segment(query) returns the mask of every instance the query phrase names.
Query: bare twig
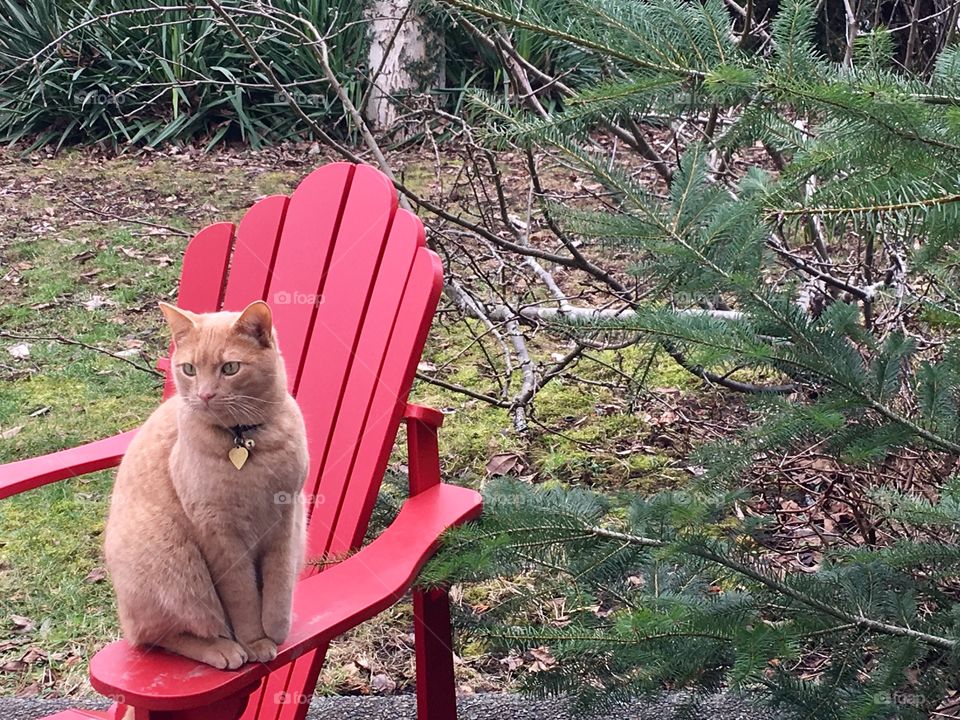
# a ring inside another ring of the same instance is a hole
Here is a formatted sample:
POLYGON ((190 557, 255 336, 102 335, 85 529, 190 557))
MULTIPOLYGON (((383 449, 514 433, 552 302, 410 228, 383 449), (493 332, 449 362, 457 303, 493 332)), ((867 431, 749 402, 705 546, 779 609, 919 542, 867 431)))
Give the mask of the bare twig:
POLYGON ((181 229, 166 225, 146 221, 135 218, 122 216, 111 212, 85 206, 68 196, 64 196, 67 201, 85 212, 121 221, 125 223, 135 224, 165 231, 168 234, 183 237, 191 237, 191 233, 185 231, 181 229))
POLYGON ((139 370, 159 378, 164 378, 163 374, 156 370, 138 363, 127 357, 102 348, 60 335, 26 335, 0 330, 0 337, 10 339, 33 341, 45 341, 81 347, 110 357, 128 364, 139 370))
POLYGON ((422 372, 416 372, 416 378, 422 381, 435 386, 482 401, 496 407, 507 408, 511 407, 511 403, 476 391, 469 388, 451 383, 435 377, 432 377, 422 372))

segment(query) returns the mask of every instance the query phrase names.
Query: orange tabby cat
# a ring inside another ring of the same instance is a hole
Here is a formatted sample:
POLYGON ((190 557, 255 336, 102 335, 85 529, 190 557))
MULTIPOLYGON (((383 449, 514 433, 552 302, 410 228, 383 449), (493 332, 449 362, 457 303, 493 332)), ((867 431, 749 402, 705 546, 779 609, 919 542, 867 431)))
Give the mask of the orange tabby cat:
POLYGON ((221 669, 233 669, 248 661, 270 661, 289 632, 292 590, 302 564, 305 542, 305 514, 300 493, 308 468, 304 422, 295 400, 287 393, 286 376, 267 304, 257 300, 240 313, 195 314, 160 303, 177 346, 171 360, 178 394, 162 404, 149 418, 131 444, 119 468, 106 529, 105 554, 116 593, 123 634, 130 643, 164 648, 221 669))

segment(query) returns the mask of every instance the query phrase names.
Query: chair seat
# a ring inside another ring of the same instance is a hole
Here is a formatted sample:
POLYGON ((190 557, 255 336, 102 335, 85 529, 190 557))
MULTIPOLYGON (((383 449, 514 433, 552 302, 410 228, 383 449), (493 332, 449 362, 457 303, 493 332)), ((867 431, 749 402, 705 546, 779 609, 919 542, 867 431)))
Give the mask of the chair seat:
POLYGON ((420 568, 436 547, 443 532, 479 515, 482 505, 481 496, 476 491, 458 486, 436 485, 406 501, 392 524, 374 541, 354 555, 325 571, 299 582, 294 595, 294 624, 289 638, 279 649, 276 659, 268 663, 250 663, 235 671, 222 671, 170 653, 133 647, 122 640, 107 646, 94 657, 90 666, 91 681, 95 689, 108 696, 126 698, 126 703, 157 710, 175 710, 208 705, 238 692, 248 692, 266 675, 393 604, 409 589, 420 568))
POLYGON ((108 720, 108 714, 102 711, 84 710, 66 710, 40 720, 108 720))

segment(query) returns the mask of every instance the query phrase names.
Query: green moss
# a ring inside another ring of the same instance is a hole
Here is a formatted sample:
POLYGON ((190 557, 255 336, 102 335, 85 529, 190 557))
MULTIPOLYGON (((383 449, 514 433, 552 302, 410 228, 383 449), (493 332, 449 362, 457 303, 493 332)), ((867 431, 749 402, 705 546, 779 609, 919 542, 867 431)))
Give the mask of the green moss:
POLYGON ((662 350, 658 350, 650 367, 645 386, 652 388, 692 389, 696 387, 701 383, 699 379, 680 365, 662 350))
POLYGON ((557 379, 548 384, 535 397, 535 409, 538 417, 545 422, 549 422, 566 418, 573 418, 577 419, 591 416, 596 414, 597 405, 609 400, 610 392, 602 388, 593 393, 585 391, 583 387, 571 384, 563 379, 557 379))
POLYGON ((435 170, 428 164, 407 164, 400 173, 402 182, 415 193, 420 194, 429 189, 436 180, 435 170))
POLYGON ((661 455, 652 455, 638 453, 628 456, 628 462, 631 470, 637 473, 645 473, 656 472, 664 468, 668 467, 671 461, 669 457, 661 455))
POLYGON ((79 378, 83 373, 76 368, 70 368, 69 373, 35 376, 14 384, 0 385, 0 427, 7 428, 20 426, 24 429, 14 437, 0 443, 0 461, 8 461, 107 436, 134 426, 143 421, 155 405, 159 396, 153 381, 134 376, 116 376, 111 383, 102 376, 79 378))
POLYGON ((301 178, 301 174, 294 172, 277 172, 276 171, 262 173, 256 176, 255 183, 258 192, 264 195, 281 194, 289 194, 294 189, 301 178))

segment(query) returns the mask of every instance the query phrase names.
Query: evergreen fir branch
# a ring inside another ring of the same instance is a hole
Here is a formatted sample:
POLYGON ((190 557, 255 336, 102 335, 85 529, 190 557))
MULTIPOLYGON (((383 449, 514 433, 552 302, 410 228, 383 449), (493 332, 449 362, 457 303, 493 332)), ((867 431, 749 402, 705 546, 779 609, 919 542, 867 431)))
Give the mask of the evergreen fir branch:
POLYGON ((558 630, 542 628, 531 629, 527 632, 519 632, 522 628, 515 628, 510 631, 486 629, 482 631, 483 637, 514 643, 519 643, 523 646, 538 645, 548 643, 586 643, 600 645, 620 645, 633 646, 643 643, 690 638, 714 640, 720 642, 730 642, 734 637, 717 633, 695 631, 678 631, 655 633, 646 635, 640 634, 622 636, 611 634, 610 628, 599 628, 590 633, 582 631, 558 630))
MULTIPOLYGON (((536 542, 538 548, 553 545, 574 545, 590 538, 610 540, 641 548, 684 553, 721 566, 755 582, 781 596, 790 598, 813 610, 842 623, 853 624, 866 631, 886 635, 915 639, 930 646, 953 651, 958 643, 950 638, 869 617, 861 613, 850 612, 837 605, 825 601, 799 588, 796 582, 791 583, 775 578, 747 561, 740 560, 710 544, 692 537, 680 542, 617 531, 577 519, 577 515, 561 515, 556 519, 564 519, 563 523, 516 523, 518 511, 513 511, 510 518, 501 518, 497 527, 489 531, 506 540, 501 548, 522 550, 530 547, 530 532, 537 531, 548 537, 536 542)), ((475 535, 471 542, 475 542, 481 538, 475 535)), ((542 515, 546 512, 541 509, 538 514, 534 509, 535 514, 542 515)))
POLYGON ((782 5, 774 20, 771 30, 771 36, 776 46, 778 68, 788 77, 798 74, 816 65, 819 60, 815 55, 812 40, 814 29, 814 10, 812 4, 799 0, 790 0, 782 5))
MULTIPOLYGON (((545 568, 568 576, 574 580, 581 580, 586 573, 582 572, 574 572, 567 568, 557 563, 552 563, 544 558, 531 556, 519 551, 518 555, 532 566, 537 565, 545 568)), ((624 607, 633 608, 634 604, 632 600, 624 594, 602 583, 598 583, 598 588, 616 599, 624 605, 624 607)))
MULTIPOLYGON (((506 139, 522 146, 527 146, 547 136, 558 135, 568 138, 584 136, 598 126, 631 118, 643 113, 645 107, 654 107, 665 94, 684 91, 685 78, 675 75, 656 75, 629 83, 606 86, 595 91, 569 97, 567 101, 570 106, 562 113, 556 113, 544 118, 527 118, 515 113, 509 116, 504 114, 500 118, 511 121, 493 131, 488 129, 482 136, 497 140, 506 139)), ((471 99, 478 93, 470 93, 471 99)), ((474 100, 473 104, 481 104, 474 100)))
POLYGON ((692 79, 702 79, 705 74, 700 71, 681 67, 672 63, 663 65, 647 61, 630 54, 591 40, 585 37, 573 35, 559 29, 526 21, 519 17, 512 17, 491 9, 463 0, 438 0, 443 4, 452 6, 464 11, 520 29, 536 32, 581 48, 596 51, 611 58, 621 60, 639 68, 660 73, 677 73, 692 79))
MULTIPOLYGON (((799 103, 809 103, 815 106, 835 112, 843 113, 844 117, 858 118, 870 123, 897 138, 949 151, 960 151, 960 146, 943 140, 922 135, 912 130, 908 130, 898 127, 887 118, 880 116, 876 106, 865 101, 856 88, 844 88, 836 84, 812 85, 801 87, 786 84, 771 78, 764 83, 764 89, 777 92, 783 99, 799 103)), ((896 109, 906 122, 911 121, 904 110, 890 102, 890 109, 896 109)))
MULTIPOLYGON (((693 547, 687 547, 684 551, 711 561, 728 568, 765 586, 781 595, 794 599, 813 609, 846 623, 855 624, 863 629, 882 634, 916 639, 926 644, 943 649, 952 650, 958 646, 956 640, 856 615, 832 606, 797 590, 793 586, 759 572, 750 566, 706 549, 693 547)), ((640 547, 657 548, 667 548, 668 544, 653 538, 635 536, 595 526, 589 530, 599 537, 631 543, 640 547)))
POLYGON ((960 193, 954 193, 936 197, 899 203, 881 204, 866 206, 842 207, 813 207, 789 208, 774 208, 767 211, 768 217, 785 217, 801 215, 846 215, 876 213, 888 213, 927 208, 960 202, 960 193))
MULTIPOLYGON (((686 202, 695 187, 703 185, 704 171, 702 146, 695 146, 688 151, 683 176, 675 179, 673 197, 675 211, 672 218, 664 218, 657 209, 651 208, 646 201, 646 192, 637 188, 631 179, 626 178, 567 144, 559 142, 555 145, 575 160, 581 162, 602 182, 633 200, 634 206, 650 224, 660 229, 666 237, 683 249, 704 269, 710 271, 717 277, 742 290, 769 314, 789 330, 793 340, 815 355, 821 354, 819 348, 801 331, 792 315, 775 306, 768 297, 749 284, 744 283, 705 254, 702 248, 694 246, 680 230, 680 222, 684 215, 686 202)), ((685 218, 687 222, 697 219, 695 215, 685 218)))
MULTIPOLYGON (((668 38, 661 38, 666 42, 657 43, 654 38, 646 37, 638 31, 640 25, 638 17, 633 18, 635 27, 622 21, 605 11, 603 0, 593 0, 587 3, 582 0, 573 0, 573 3, 585 11, 588 16, 592 15, 601 19, 604 26, 622 34, 635 44, 658 59, 666 68, 673 64, 664 48, 672 49, 675 56, 679 55, 674 47, 670 47, 668 38)), ((695 45, 691 47, 694 54, 699 54, 699 49, 695 45)), ((650 7, 656 7, 656 3, 650 3, 650 7)), ((635 12, 641 8, 632 8, 635 12)))
MULTIPOLYGON (((837 363, 837 359, 850 351, 849 347, 822 333, 818 336, 819 343, 814 341, 808 328, 801 329, 794 319, 790 321, 791 335, 804 341, 803 351, 785 346, 772 346, 758 343, 738 344, 730 342, 729 329, 737 327, 737 323, 718 324, 710 318, 672 315, 674 322, 657 325, 650 324, 650 320, 671 318, 669 314, 659 312, 639 314, 614 321, 594 321, 590 325, 641 331, 658 337, 686 342, 696 346, 705 346, 768 363, 782 363, 830 380, 836 386, 847 392, 861 404, 875 411, 884 418, 936 446, 951 452, 960 452, 960 444, 912 420, 864 389, 855 375, 843 372, 849 368, 837 363), (824 347, 834 345, 835 354, 824 353, 824 347)), ((729 277, 727 273, 708 260, 700 253, 695 253, 697 260, 702 261, 718 274, 729 277)), ((789 316, 779 308, 774 316, 778 320, 789 316)), ((770 299, 763 298, 763 309, 773 308, 770 299)), ((859 363, 858 356, 852 354, 853 362, 859 363)), ((690 249, 684 242, 678 239, 679 243, 690 249)), ((756 293, 750 293, 756 297, 763 297, 756 293)))

